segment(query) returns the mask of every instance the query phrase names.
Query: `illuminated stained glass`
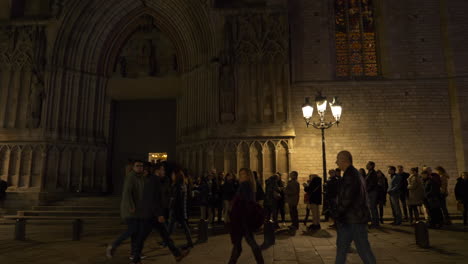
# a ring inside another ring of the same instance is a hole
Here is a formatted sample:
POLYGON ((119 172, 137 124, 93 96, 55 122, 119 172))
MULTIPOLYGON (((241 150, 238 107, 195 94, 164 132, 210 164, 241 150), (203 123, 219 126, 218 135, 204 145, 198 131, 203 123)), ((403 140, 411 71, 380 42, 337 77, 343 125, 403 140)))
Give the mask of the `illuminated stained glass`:
POLYGON ((373 7, 373 0, 335 0, 335 23, 336 57, 336 73, 338 77, 356 77, 377 76, 379 71, 377 62, 375 30, 373 7))

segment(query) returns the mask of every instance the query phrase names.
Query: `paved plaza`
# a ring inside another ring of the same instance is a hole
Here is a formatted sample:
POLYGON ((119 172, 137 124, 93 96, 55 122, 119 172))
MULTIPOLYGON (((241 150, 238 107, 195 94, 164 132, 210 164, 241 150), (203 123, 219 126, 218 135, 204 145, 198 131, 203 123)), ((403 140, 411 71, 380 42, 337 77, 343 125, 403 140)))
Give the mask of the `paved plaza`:
MULTIPOLYGON (((0 263, 44 263, 79 264, 83 263, 112 264, 129 263, 129 241, 122 245, 111 260, 106 259, 104 252, 106 244, 114 239, 126 226, 111 224, 86 223, 82 241, 70 241, 71 225, 67 223, 36 223, 27 224, 27 241, 13 241, 14 224, 0 224, 0 263)), ((468 263, 468 230, 457 221, 453 226, 440 230, 430 230, 431 249, 422 249, 415 245, 413 228, 407 225, 398 227, 385 225, 380 229, 370 231, 369 236, 372 247, 377 258, 377 263, 468 263)), ((277 235, 276 245, 264 251, 266 263, 278 264, 329 263, 334 263, 336 234, 334 230, 324 229, 312 234, 303 233, 304 225, 294 238, 283 232, 277 235)), ((204 264, 214 264, 227 263, 230 254, 231 246, 229 236, 221 233, 210 236, 208 243, 197 245, 181 263, 204 264)), ((144 254, 148 256, 143 263, 176 263, 167 249, 158 246, 159 237, 151 234, 145 247, 144 254)), ((243 264, 255 263, 249 247, 244 243, 243 247, 244 251, 238 263, 243 264)), ((348 263, 361 263, 359 256, 354 251, 348 255, 348 263)), ((178 245, 184 244, 183 237, 178 233, 174 237, 178 245)), ((256 239, 260 244, 263 240, 263 236, 259 235, 256 239)))

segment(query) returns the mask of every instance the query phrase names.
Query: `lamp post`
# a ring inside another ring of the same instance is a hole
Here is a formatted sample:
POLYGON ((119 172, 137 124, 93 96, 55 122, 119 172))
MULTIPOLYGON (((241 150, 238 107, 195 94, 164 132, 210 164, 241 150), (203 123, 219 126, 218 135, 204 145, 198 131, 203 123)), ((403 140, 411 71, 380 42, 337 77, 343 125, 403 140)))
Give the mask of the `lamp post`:
POLYGON ((313 116, 314 108, 310 103, 310 98, 308 97, 305 98, 305 102, 302 107, 303 116, 306 122, 307 127, 311 126, 317 129, 321 129, 322 141, 322 147, 323 169, 323 174, 324 184, 327 180, 326 161, 325 136, 325 129, 331 128, 334 124, 338 125, 339 124, 342 112, 342 105, 338 102, 338 98, 336 97, 333 98, 332 102, 329 103, 332 113, 335 119, 334 121, 325 122, 325 113, 327 109, 327 98, 325 97, 319 92, 315 99, 317 109, 319 116, 319 121, 318 123, 311 121, 313 116))

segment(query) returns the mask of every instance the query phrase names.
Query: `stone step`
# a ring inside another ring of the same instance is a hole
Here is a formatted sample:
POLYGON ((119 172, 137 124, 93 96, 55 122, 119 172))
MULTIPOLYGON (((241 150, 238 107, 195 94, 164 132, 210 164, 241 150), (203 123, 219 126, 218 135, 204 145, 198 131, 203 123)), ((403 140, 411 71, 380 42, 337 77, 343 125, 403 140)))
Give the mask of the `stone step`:
POLYGON ((121 212, 117 211, 19 211, 18 210, 17 215, 22 216, 55 216, 59 217, 63 216, 70 217, 88 217, 86 216, 93 217, 119 217, 121 212))
POLYGON ((80 206, 77 205, 73 206, 33 206, 32 209, 34 211, 91 211, 95 212, 104 211, 118 211, 118 209, 112 207, 102 206, 80 206))

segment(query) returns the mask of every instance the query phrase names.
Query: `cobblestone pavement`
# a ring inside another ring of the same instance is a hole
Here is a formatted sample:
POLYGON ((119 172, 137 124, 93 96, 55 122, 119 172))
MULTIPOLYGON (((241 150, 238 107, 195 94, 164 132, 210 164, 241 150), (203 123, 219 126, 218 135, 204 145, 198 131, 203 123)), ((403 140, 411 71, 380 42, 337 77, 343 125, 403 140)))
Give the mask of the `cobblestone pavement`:
MULTIPOLYGON (((0 225, 0 263, 53 263, 68 264, 85 263, 114 264, 128 263, 129 245, 128 241, 119 248, 114 258, 108 261, 104 254, 106 244, 114 239, 122 230, 125 226, 119 226, 96 224, 86 224, 82 241, 77 242, 71 241, 71 225, 63 223, 27 223, 27 234, 28 240, 23 242, 12 240, 14 225, 0 225)), ((422 249, 415 245, 413 228, 409 226, 394 227, 386 224, 380 229, 370 231, 369 238, 378 263, 468 263, 468 229, 457 223, 442 230, 430 230, 431 249, 422 249)), ((303 225, 295 237, 291 237, 285 233, 277 235, 276 245, 264 251, 265 263, 284 264, 321 263, 334 263, 336 234, 334 230, 324 229, 312 234, 303 234, 303 225)), ((226 263, 230 255, 231 246, 229 236, 225 234, 210 236, 208 243, 197 245, 181 263, 206 264, 215 264, 226 263)), ((162 249, 158 245, 159 236, 153 235, 147 241, 144 252, 148 257, 143 263, 176 263, 167 249, 162 249)), ((238 263, 243 264, 255 263, 249 247, 244 243, 243 247, 244 251, 238 263)), ((349 253, 348 258, 348 263, 362 263, 357 253, 349 253)), ((177 244, 183 244, 182 235, 178 234, 174 238, 177 244)), ((256 240, 261 244, 263 238, 260 234, 256 240)))

